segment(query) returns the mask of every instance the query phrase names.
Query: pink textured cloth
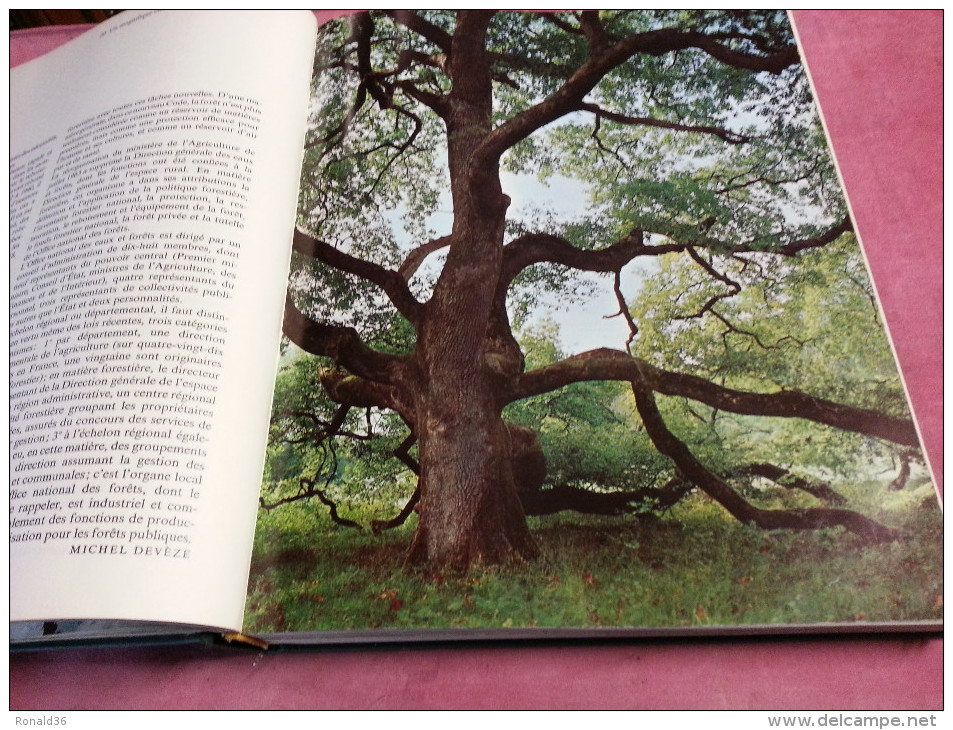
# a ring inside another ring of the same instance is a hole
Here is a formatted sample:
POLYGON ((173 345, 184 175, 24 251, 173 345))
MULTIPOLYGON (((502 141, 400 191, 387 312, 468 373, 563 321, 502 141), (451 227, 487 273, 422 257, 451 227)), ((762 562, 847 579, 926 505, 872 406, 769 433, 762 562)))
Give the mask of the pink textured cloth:
MULTIPOLYGON (((424 709, 592 709, 925 710, 942 709, 942 639, 904 636, 846 637, 633 642, 619 644, 335 650, 280 655, 181 647, 125 648, 28 653, 11 656, 10 705, 15 711, 119 708, 424 709)), ((794 15, 804 49, 935 474, 942 487, 942 11, 795 11, 794 15)), ((11 66, 58 46, 85 28, 76 26, 11 33, 11 66)))

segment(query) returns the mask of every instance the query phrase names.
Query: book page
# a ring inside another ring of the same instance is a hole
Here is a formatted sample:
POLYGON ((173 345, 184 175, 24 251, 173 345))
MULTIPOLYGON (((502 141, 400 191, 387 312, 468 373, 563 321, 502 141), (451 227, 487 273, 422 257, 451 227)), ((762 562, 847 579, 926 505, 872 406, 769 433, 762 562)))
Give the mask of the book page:
POLYGON ((309 12, 150 12, 125 12, 64 47, 11 72, 11 620, 102 619, 165 621, 240 629, 282 312, 315 38, 315 20, 309 12))

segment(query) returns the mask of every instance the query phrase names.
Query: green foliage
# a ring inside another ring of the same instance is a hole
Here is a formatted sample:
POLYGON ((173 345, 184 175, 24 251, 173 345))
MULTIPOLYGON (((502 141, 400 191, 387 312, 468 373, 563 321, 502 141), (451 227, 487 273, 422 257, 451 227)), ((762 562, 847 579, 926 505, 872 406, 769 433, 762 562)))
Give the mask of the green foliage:
MULTIPOLYGON (((598 215, 620 235, 635 227, 684 240, 696 240, 710 246, 770 248, 781 241, 780 231, 790 238, 806 237, 846 212, 804 75, 795 67, 779 74, 751 73, 720 63, 704 53, 688 50, 657 56, 645 55, 611 70, 585 99, 590 108, 608 112, 599 119, 593 114, 574 113, 514 148, 505 161, 509 169, 548 176, 560 173, 588 183, 598 215), (697 226, 710 218, 714 223, 701 236, 697 226)), ((625 11, 600 15, 614 37, 666 28, 718 34, 723 43, 740 51, 775 50, 793 42, 783 13, 759 11, 746 14, 625 11)), ((567 49, 565 34, 558 33, 553 24, 537 18, 531 22, 541 27, 532 40, 540 48, 563 41, 555 57, 578 61, 586 46, 579 35, 567 49)), ((509 102, 500 105, 508 117, 517 112, 539 98, 501 86, 498 94, 509 102)), ((554 83, 566 78, 550 65, 541 93, 551 93, 554 83)))
MULTIPOLYGON (((640 331, 633 346, 636 354, 663 368, 695 374, 730 388, 760 391, 799 390, 837 402, 899 416, 909 415, 860 252, 852 236, 845 236, 831 245, 801 253, 795 261, 763 254, 701 255, 724 278, 716 279, 694 260, 681 256, 663 256, 659 274, 646 283, 631 309, 640 331)), ((665 411, 678 435, 708 446, 702 454, 718 461, 730 443, 732 459, 752 462, 782 459, 786 463, 803 463, 847 473, 890 449, 865 438, 794 419, 768 419, 713 412, 710 408, 683 401, 667 402, 665 411)))
POLYGON ((893 524, 908 529, 908 535, 896 543, 861 548, 853 536, 839 531, 769 533, 729 520, 720 508, 697 496, 674 508, 669 517, 632 522, 606 518, 539 518, 532 521, 543 556, 534 563, 475 568, 464 573, 418 572, 403 565, 403 545, 413 526, 377 537, 338 528, 299 505, 267 515, 258 533, 247 608, 247 630, 252 632, 382 628, 648 627, 915 620, 942 617, 941 519, 936 509, 908 508, 893 512, 893 524))
MULTIPOLYGON (((608 381, 574 384, 550 393, 511 404, 503 413, 507 421, 534 429, 539 437, 547 462, 547 484, 573 486, 604 491, 624 490, 648 486, 660 486, 671 474, 670 464, 654 450, 633 412, 627 384, 608 381)), ((527 369, 549 365, 566 356, 560 349, 558 327, 550 320, 520 334, 519 340, 526 357, 527 369)))
MULTIPOLYGON (((404 465, 392 457, 394 452, 407 435, 407 429, 395 414, 377 409, 350 409, 338 432, 330 435, 327 430, 340 406, 329 399, 320 382, 321 367, 327 365, 318 358, 298 352, 280 369, 273 398, 272 417, 263 482, 262 497, 268 505, 298 494, 302 479, 312 480, 332 499, 346 507, 363 504, 375 504, 381 510, 374 519, 390 519, 390 505, 407 500, 414 491, 415 478, 404 465)), ((316 514, 327 508, 314 501, 312 507, 316 514)))
MULTIPOLYGON (((801 69, 756 74, 731 67, 695 47, 662 54, 642 53, 610 69, 573 111, 522 140, 502 156, 503 169, 547 179, 568 175, 588 190, 588 213, 574 216, 558 205, 509 211, 503 243, 531 234, 548 233, 582 251, 602 250, 639 229, 647 245, 678 248, 678 253, 644 255, 631 264, 649 272, 630 308, 639 330, 632 353, 664 369, 693 374, 725 387, 762 392, 795 389, 835 401, 902 417, 907 409, 856 241, 849 233, 824 246, 796 246, 832 229, 847 213, 801 69)), ((545 557, 536 565, 479 569, 464 575, 424 575, 403 569, 399 561, 415 521, 375 537, 330 523, 327 506, 312 497, 262 514, 249 608, 257 630, 394 626, 638 625, 848 620, 936 615, 935 514, 919 508, 920 486, 885 495, 893 453, 882 444, 803 421, 730 415, 682 398, 658 398, 666 425, 713 472, 730 476, 747 463, 774 462, 812 478, 835 479, 854 507, 889 524, 923 529, 900 543, 861 550, 852 537, 838 532, 771 535, 731 521, 721 508, 695 494, 658 519, 601 520, 559 517, 533 521, 545 557), (902 569, 915 558, 925 566, 908 581, 902 569)), ((425 101, 450 90, 440 47, 383 14, 373 15, 374 40, 355 25, 326 25, 315 95, 325 102, 313 117, 305 156, 298 225, 340 251, 394 271, 410 252, 450 230, 446 127, 425 101)), ((289 351, 277 381, 263 495, 267 503, 290 499, 309 479, 336 503, 341 516, 362 525, 395 516, 414 492, 416 477, 394 454, 410 431, 395 414, 379 409, 351 408, 335 433, 326 432, 339 410, 321 387, 320 374, 331 362, 289 351)), ((573 486, 600 492, 663 485, 676 473, 645 435, 628 383, 589 381, 508 405, 503 417, 538 434, 548 464, 547 486, 573 486)), ((551 96, 590 57, 581 14, 500 13, 487 34, 494 70, 492 125, 497 127, 551 96)), ((417 334, 377 287, 361 278, 295 255, 289 287, 300 309, 318 322, 355 327, 366 345, 382 352, 413 354, 417 334)), ((609 41, 633 34, 680 31, 710 34, 726 49, 761 54, 792 46, 783 11, 666 11, 599 11, 609 41)), ((507 292, 507 312, 530 370, 566 359, 557 325, 537 314, 556 303, 564 307, 589 299, 592 284, 572 267, 542 262, 520 271, 507 292)), ((816 507, 816 498, 757 479, 736 480, 746 496, 763 508, 816 507)), ((439 253, 430 255, 409 286, 425 303, 445 261, 439 253)), ((419 11, 420 17, 449 34, 455 25, 452 11, 419 11)))
MULTIPOLYGON (((559 173, 587 183, 592 195, 592 213, 584 220, 571 221, 558 209, 507 220, 510 237, 525 231, 552 231, 583 249, 603 247, 635 226, 660 234, 699 239, 698 225, 709 218, 715 221, 704 237, 707 246, 770 248, 782 241, 817 233, 845 211, 803 75, 797 67, 778 74, 752 73, 723 64, 695 48, 656 56, 644 54, 611 69, 585 99, 591 110, 573 113, 521 141, 503 157, 504 168, 545 178, 559 173)), ((385 266, 394 266, 409 249, 448 231, 446 150, 444 125, 410 88, 426 93, 444 93, 450 88, 445 72, 430 60, 402 65, 408 57, 437 59, 442 49, 381 13, 372 18, 377 35, 368 48, 368 62, 393 86, 386 104, 366 102, 371 92, 355 71, 360 52, 354 29, 344 23, 326 25, 316 96, 324 102, 315 113, 305 158, 300 225, 334 246, 385 266)), ((500 124, 548 98, 587 60, 589 50, 576 14, 498 13, 490 26, 486 47, 494 54, 494 124, 500 124)), ((793 43, 784 12, 603 11, 598 14, 610 39, 667 29, 712 34, 727 48, 751 53, 776 51, 793 43)), ((356 310, 359 332, 386 316, 387 306, 371 289, 357 280, 317 267, 292 279, 306 309, 330 320, 356 310)), ((516 321, 548 291, 580 302, 586 293, 565 269, 537 266, 520 276, 510 291, 511 312, 516 321)), ((423 19, 450 34, 455 14, 445 11, 419 11, 423 19)), ((415 282, 425 300, 440 263, 436 263, 415 282)))

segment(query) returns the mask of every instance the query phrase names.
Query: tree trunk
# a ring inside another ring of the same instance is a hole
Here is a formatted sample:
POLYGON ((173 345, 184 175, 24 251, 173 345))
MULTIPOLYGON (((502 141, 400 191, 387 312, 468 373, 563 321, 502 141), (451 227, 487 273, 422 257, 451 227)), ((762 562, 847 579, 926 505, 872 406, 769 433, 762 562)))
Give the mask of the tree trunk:
POLYGON ((475 564, 492 564, 514 559, 530 559, 536 555, 536 548, 528 529, 513 477, 506 428, 489 392, 484 388, 472 388, 462 401, 451 398, 449 402, 430 402, 418 424, 420 444, 420 493, 418 526, 409 553, 410 562, 461 568, 475 564))
POLYGON ((463 188, 454 192, 457 212, 448 260, 421 322, 415 354, 415 428, 420 450, 420 494, 418 528, 408 556, 412 562, 456 567, 534 557, 536 551, 516 490, 507 428, 502 419, 504 383, 523 368, 521 358, 512 356, 515 343, 500 323, 506 316, 494 310, 495 281, 499 278, 504 219, 507 202, 497 184, 478 191, 463 188))
POLYGON ((447 260, 421 321, 414 358, 419 375, 416 404, 416 429, 420 447, 420 495, 418 528, 409 552, 410 561, 457 567, 533 557, 536 551, 516 491, 509 455, 509 443, 502 417, 504 382, 519 371, 521 363, 508 356, 507 340, 514 345, 502 312, 495 309, 495 295, 501 272, 505 216, 509 200, 501 190, 498 158, 474 159, 474 151, 491 131, 492 92, 489 56, 485 47, 485 34, 492 15, 481 11, 459 11, 447 71, 453 82, 446 106, 448 156, 454 217, 447 260))

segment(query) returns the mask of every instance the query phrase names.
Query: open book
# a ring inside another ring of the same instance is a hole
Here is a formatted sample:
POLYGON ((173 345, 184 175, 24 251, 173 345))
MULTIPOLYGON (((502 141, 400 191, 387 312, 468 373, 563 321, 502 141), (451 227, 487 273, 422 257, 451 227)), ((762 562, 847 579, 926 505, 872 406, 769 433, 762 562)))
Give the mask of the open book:
POLYGON ((11 639, 15 643, 216 633, 294 642, 814 630, 938 630, 942 610, 938 503, 787 20, 776 12, 503 13, 419 11, 358 15, 320 28, 309 12, 126 12, 11 74, 11 466, 10 503, 11 639))

